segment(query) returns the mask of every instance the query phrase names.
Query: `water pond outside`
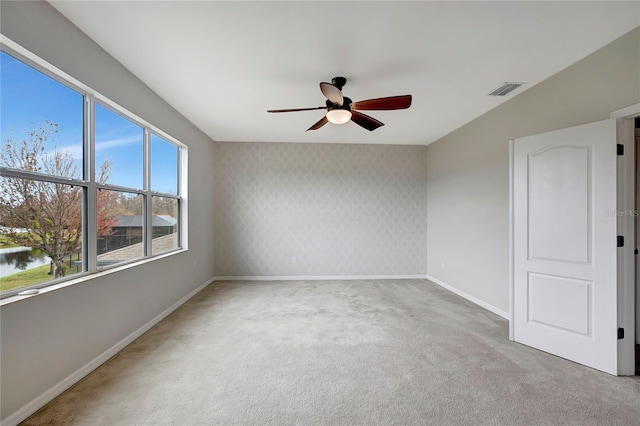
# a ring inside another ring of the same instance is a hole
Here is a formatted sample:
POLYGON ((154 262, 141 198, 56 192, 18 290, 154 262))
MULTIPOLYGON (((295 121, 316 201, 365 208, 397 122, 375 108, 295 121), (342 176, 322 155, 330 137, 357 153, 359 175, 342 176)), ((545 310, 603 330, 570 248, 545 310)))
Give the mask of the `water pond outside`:
POLYGON ((27 247, 13 247, 9 248, 0 248, 0 277, 4 277, 19 272, 44 265, 50 264, 50 258, 45 255, 38 249, 34 249, 27 247))

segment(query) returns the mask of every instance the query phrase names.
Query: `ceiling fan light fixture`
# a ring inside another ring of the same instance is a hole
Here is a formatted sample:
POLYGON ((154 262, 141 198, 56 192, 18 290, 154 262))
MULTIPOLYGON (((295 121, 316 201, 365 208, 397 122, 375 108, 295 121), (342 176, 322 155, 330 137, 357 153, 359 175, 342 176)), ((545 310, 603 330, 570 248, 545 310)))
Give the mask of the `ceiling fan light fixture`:
POLYGON ((331 110, 326 113, 326 117, 328 121, 334 124, 343 124, 351 120, 352 114, 348 109, 340 109, 336 108, 331 110))

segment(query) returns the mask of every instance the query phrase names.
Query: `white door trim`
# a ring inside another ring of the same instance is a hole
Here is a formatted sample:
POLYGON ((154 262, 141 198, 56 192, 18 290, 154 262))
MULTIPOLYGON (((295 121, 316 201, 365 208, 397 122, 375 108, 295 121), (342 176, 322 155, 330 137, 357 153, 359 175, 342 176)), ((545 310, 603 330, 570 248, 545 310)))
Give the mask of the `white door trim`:
POLYGON ((640 115, 640 103, 637 103, 615 111, 610 114, 610 118, 631 118, 640 115))
POLYGON ((514 329, 514 293, 513 289, 514 277, 514 183, 514 147, 515 139, 510 139, 509 142, 509 273, 509 336, 509 340, 513 341, 515 340, 514 329))
POLYGON ((617 128, 618 144, 623 144, 626 154, 618 159, 618 182, 617 187, 618 203, 618 235, 623 235, 628 242, 619 254, 618 265, 618 326, 625 329, 625 338, 618 341, 618 365, 620 375, 635 375, 636 312, 636 260, 633 251, 637 246, 635 224, 635 199, 636 195, 635 180, 635 160, 634 117, 640 116, 640 102, 610 113, 612 118, 617 119, 617 128))

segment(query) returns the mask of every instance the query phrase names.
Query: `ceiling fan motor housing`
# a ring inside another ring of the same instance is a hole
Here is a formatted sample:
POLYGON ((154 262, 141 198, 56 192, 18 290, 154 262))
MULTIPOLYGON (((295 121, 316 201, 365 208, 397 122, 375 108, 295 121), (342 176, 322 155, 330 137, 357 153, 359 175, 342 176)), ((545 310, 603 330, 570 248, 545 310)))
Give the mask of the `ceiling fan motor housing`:
POLYGON ((334 77, 332 80, 332 84, 340 90, 342 90, 343 86, 346 84, 347 80, 346 78, 342 77, 334 77))

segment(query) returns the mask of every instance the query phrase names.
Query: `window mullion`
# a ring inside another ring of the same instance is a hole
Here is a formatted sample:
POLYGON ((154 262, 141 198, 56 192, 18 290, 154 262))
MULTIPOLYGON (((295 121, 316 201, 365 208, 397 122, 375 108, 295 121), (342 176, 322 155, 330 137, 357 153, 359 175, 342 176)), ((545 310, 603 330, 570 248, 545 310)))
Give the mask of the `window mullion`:
POLYGON ((144 198, 145 205, 144 214, 144 225, 143 229, 144 235, 144 240, 145 256, 152 256, 152 250, 153 226, 152 222, 153 218, 152 211, 151 186, 151 175, 150 171, 151 167, 151 131, 145 126, 144 131, 143 166, 144 172, 143 176, 145 193, 144 198))
POLYGON ((97 187, 95 179, 95 117, 95 99, 91 96, 87 95, 85 105, 84 157, 84 166, 85 178, 88 182, 86 193, 84 209, 85 213, 84 259, 83 263, 87 271, 97 271, 97 187))
POLYGON ((59 184, 64 184, 78 186, 86 186, 86 182, 82 180, 62 176, 48 175, 27 170, 23 170, 0 167, 0 172, 3 177, 25 179, 36 181, 47 182, 59 184))

